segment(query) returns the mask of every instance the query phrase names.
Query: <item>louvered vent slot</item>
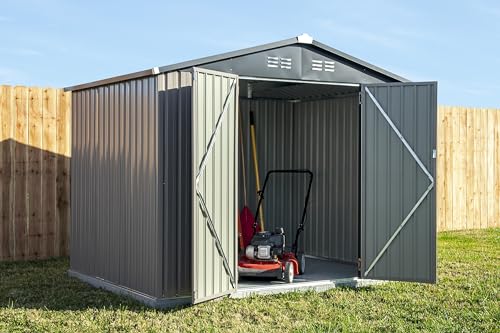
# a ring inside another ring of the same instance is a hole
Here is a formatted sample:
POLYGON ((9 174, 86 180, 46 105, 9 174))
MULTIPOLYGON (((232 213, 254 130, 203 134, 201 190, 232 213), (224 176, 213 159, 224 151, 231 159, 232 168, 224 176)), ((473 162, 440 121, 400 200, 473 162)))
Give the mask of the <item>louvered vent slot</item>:
POLYGON ((313 58, 312 63, 312 70, 317 71, 335 72, 335 63, 336 62, 332 61, 315 60, 313 58))
POLYGON ((292 63, 292 59, 290 58, 280 58, 280 68, 285 69, 291 69, 292 63))
POLYGON ((335 62, 333 61, 324 61, 324 70, 328 72, 334 72, 335 70, 335 62))
POLYGON ((279 57, 275 57, 269 56, 267 58, 267 67, 274 68, 278 68, 279 66, 279 57))
POLYGON ((323 61, 321 60, 312 60, 312 70, 317 71, 323 71, 323 61))
POLYGON ((292 59, 283 57, 268 56, 267 59, 267 67, 272 68, 277 68, 290 70, 292 67, 292 59))

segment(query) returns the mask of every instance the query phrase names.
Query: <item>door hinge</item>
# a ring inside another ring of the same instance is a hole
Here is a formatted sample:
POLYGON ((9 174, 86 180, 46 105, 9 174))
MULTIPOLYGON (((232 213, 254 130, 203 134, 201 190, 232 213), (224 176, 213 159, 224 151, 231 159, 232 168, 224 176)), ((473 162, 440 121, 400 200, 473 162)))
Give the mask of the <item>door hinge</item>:
POLYGON ((358 258, 357 263, 358 271, 361 271, 361 267, 362 263, 361 258, 358 258))
POLYGON ((362 93, 359 93, 359 105, 362 105, 362 93))

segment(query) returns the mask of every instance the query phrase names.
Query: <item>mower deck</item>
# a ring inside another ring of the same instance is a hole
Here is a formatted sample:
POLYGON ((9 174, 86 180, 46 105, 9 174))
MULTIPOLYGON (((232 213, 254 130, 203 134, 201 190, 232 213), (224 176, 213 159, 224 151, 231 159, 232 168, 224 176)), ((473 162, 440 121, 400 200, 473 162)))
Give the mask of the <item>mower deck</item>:
POLYGON ((260 278, 241 278, 238 283, 238 290, 230 296, 234 298, 242 298, 257 294, 263 295, 289 292, 296 291, 305 291, 310 290, 319 291, 323 291, 340 286, 359 287, 373 284, 381 282, 372 280, 358 279, 357 274, 357 267, 353 264, 346 264, 333 261, 307 257, 306 273, 295 277, 294 283, 288 283, 279 280, 260 278))

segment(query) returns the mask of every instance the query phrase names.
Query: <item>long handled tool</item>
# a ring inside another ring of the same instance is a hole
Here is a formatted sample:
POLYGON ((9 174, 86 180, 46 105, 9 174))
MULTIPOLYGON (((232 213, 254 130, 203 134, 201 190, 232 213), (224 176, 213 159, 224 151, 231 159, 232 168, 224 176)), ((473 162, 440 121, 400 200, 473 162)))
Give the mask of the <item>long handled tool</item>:
POLYGON ((245 243, 242 232, 242 219, 247 215, 244 211, 249 210, 248 205, 247 197, 246 176, 245 154, 244 151, 243 135, 241 119, 241 115, 239 118, 239 133, 240 139, 241 165, 243 184, 244 207, 241 212, 238 216, 238 226, 239 242, 240 250, 244 252, 245 243))
MULTIPOLYGON (((256 139, 255 124, 253 111, 250 111, 250 131, 252 150, 252 154, 255 174, 256 184, 256 189, 258 194, 260 193, 261 189, 260 179, 257 154, 256 139)), ((260 207, 259 213, 260 229, 262 231, 264 231, 264 216, 263 207, 260 207)))
POLYGON ((244 206, 241 211, 239 217, 239 223, 240 243, 240 247, 244 250, 249 244, 253 236, 254 231, 253 230, 254 216, 251 210, 248 206, 246 168, 245 152, 242 122, 241 121, 242 117, 240 117, 240 131, 241 163, 241 167, 243 178, 244 202, 244 206))

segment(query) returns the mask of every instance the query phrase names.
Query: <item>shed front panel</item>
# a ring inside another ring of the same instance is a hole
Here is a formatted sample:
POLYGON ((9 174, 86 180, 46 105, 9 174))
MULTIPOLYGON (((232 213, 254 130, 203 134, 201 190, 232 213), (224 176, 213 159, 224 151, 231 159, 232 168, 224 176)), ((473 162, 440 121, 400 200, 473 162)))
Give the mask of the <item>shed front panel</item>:
POLYGON ((72 92, 72 124, 71 195, 72 199, 71 252, 71 270, 93 277, 101 278, 116 284, 153 296, 161 296, 161 235, 159 221, 161 205, 159 201, 158 148, 158 134, 157 91, 156 78, 150 77, 72 92))
POLYGON ((237 141, 238 77, 230 74, 194 68, 192 111, 193 192, 192 208, 193 212, 193 303, 197 303, 230 293, 237 288, 237 234, 236 230, 237 214, 237 164, 238 148, 237 141))
POLYGON ((394 84, 367 85, 362 87, 361 194, 361 241, 362 277, 377 279, 434 282, 436 278, 436 219, 434 178, 435 180, 435 150, 436 145, 437 87, 436 83, 400 83, 394 84))

